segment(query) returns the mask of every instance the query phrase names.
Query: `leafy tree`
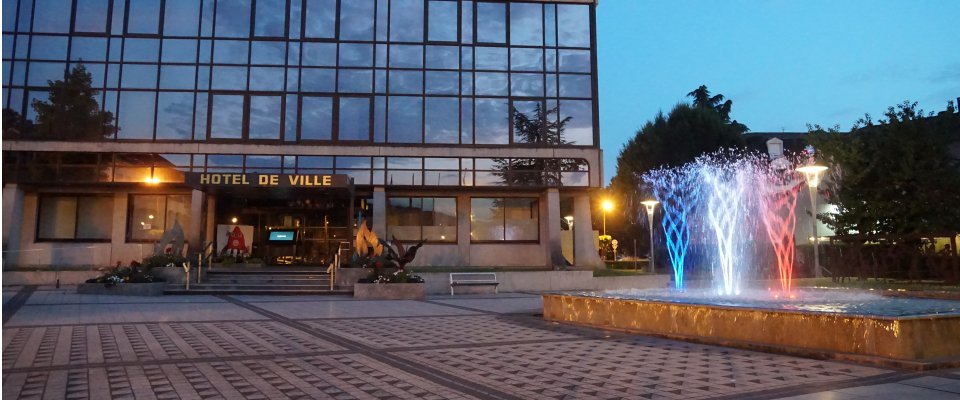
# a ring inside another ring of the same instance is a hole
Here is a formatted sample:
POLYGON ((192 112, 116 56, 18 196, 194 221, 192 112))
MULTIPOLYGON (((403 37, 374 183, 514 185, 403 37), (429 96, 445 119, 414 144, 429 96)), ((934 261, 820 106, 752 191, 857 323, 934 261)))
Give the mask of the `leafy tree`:
POLYGON ((687 94, 693 99, 693 104, 677 104, 667 116, 661 112, 651 121, 647 122, 622 148, 617 159, 617 170, 605 195, 613 198, 617 206, 613 213, 621 214, 616 218, 607 217, 608 230, 616 236, 642 238, 647 236, 646 224, 640 215, 643 207, 639 202, 652 195, 648 193, 638 193, 639 175, 656 168, 680 166, 694 160, 698 156, 724 148, 742 148, 744 144, 742 133, 748 130, 745 126, 729 119, 732 102, 719 95, 711 96, 705 85, 687 94))
POLYGON ((63 80, 49 81, 49 98, 45 100, 34 100, 31 105, 36 113, 36 121, 26 138, 46 140, 98 140, 115 135, 118 129, 114 124, 114 116, 112 112, 101 110, 96 98, 100 91, 92 88, 92 76, 82 64, 73 68, 63 80))
MULTIPOLYGON (((570 160, 535 158, 521 158, 515 159, 495 158, 494 174, 507 184, 513 186, 562 186, 561 171, 573 166, 576 161, 570 160)), ((563 138, 566 125, 572 118, 568 116, 562 120, 558 118, 558 108, 545 109, 538 103, 529 115, 513 107, 511 113, 516 141, 547 146, 568 145, 572 143, 563 138)))
POLYGON ((830 203, 837 207, 837 212, 819 217, 839 234, 873 234, 890 235, 956 232, 960 226, 960 150, 960 117, 951 101, 944 112, 926 114, 917 108, 917 103, 906 102, 887 109, 884 118, 874 122, 869 114, 857 121, 849 133, 841 133, 837 127, 826 129, 817 125, 810 126, 810 142, 830 168, 830 174, 824 185, 830 203))

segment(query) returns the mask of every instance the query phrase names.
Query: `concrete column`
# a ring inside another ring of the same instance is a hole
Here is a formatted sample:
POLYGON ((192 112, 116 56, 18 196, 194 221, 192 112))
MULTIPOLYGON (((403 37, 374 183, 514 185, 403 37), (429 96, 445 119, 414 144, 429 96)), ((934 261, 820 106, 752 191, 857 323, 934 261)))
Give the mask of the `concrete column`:
POLYGON ((566 267, 566 263, 562 253, 561 232, 560 197, 558 189, 554 188, 548 188, 544 196, 546 203, 546 214, 544 217, 547 224, 543 224, 545 229, 544 233, 546 248, 546 255, 547 267, 555 269, 566 267))
MULTIPOLYGON (((119 192, 114 194, 114 202, 112 224, 110 265, 115 266, 118 261, 127 266, 131 260, 125 259, 126 254, 121 254, 123 248, 126 242, 126 236, 127 214, 129 197, 127 193, 119 192)), ((140 260, 145 255, 151 254, 152 250, 152 245, 148 244, 138 244, 137 246, 139 255, 136 260, 140 260), (147 250, 142 250, 145 246, 147 250)))
POLYGON ((215 241, 216 229, 216 196, 208 195, 207 198, 207 206, 205 224, 205 239, 204 246, 215 241))
POLYGON ((189 245, 188 249, 189 259, 194 259, 196 254, 202 250, 203 244, 201 238, 201 231, 204 224, 203 215, 203 205, 205 194, 201 190, 194 189, 191 193, 190 222, 190 226, 185 233, 185 238, 189 245))
POLYGON ((598 269, 603 268, 603 264, 600 258, 594 243, 594 237, 590 205, 590 198, 588 194, 579 194, 574 197, 574 248, 575 266, 582 268, 589 268, 598 269))
POLYGON ((457 195, 457 240, 459 257, 458 258, 458 266, 470 266, 471 232, 471 200, 469 195, 457 195))
POLYGON ((23 199, 24 195, 23 190, 16 184, 12 183, 3 185, 2 203, 3 205, 2 222, 2 236, 3 260, 4 264, 14 265, 19 263, 21 227, 23 220, 23 199))
POLYGON ((374 187, 373 198, 373 211, 372 215, 373 223, 371 227, 377 237, 385 241, 390 239, 385 235, 387 234, 386 221, 387 217, 386 212, 386 201, 385 188, 380 186, 374 187))

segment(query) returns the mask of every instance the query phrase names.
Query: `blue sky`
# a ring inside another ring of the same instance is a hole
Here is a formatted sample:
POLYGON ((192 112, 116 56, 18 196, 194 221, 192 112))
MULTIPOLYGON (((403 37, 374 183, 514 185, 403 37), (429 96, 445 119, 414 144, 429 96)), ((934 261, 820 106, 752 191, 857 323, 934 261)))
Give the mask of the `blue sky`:
POLYGON ((878 117, 888 107, 910 98, 926 111, 943 110, 947 101, 960 95, 960 0, 895 1, 891 0, 840 0, 694 1, 604 0, 597 7, 597 27, 601 144, 604 154, 604 178, 608 181, 615 174, 616 158, 624 143, 660 110, 667 112, 697 86, 705 83, 713 93, 720 93, 734 101, 732 117, 755 131, 806 131, 806 124, 837 125, 846 130, 866 112, 878 117))

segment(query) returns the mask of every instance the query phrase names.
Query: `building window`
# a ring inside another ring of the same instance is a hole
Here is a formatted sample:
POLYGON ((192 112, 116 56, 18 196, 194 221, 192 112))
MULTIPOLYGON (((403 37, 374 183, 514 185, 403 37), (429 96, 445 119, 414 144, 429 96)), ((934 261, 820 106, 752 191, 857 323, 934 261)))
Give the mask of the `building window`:
POLYGON ((457 238, 457 207, 455 198, 390 197, 387 203, 387 236, 391 239, 395 237, 399 240, 404 241, 456 242, 457 238))
POLYGON ((539 217, 538 200, 534 198, 471 198, 471 240, 475 242, 492 241, 539 241, 539 217))
POLYGON ((53 196, 41 195, 40 199, 37 228, 37 241, 67 240, 90 241, 109 241, 111 237, 113 205, 113 198, 108 196, 82 196, 60 195, 53 196))
POLYGON ((189 195, 131 195, 127 225, 128 232, 127 237, 129 241, 154 241, 160 239, 164 231, 171 229, 178 223, 185 234, 189 230, 191 222, 189 218, 191 199, 189 195))

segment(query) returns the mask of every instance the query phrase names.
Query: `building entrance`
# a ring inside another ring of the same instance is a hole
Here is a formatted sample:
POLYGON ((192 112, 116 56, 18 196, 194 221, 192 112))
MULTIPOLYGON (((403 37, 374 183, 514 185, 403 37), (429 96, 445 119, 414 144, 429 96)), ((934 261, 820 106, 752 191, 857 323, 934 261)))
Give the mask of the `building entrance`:
POLYGON ((351 244, 353 221, 351 217, 351 199, 322 196, 307 196, 303 195, 281 199, 238 197, 218 198, 216 210, 217 248, 222 257, 239 257, 247 260, 259 259, 268 265, 330 265, 338 251, 348 254, 351 244))

